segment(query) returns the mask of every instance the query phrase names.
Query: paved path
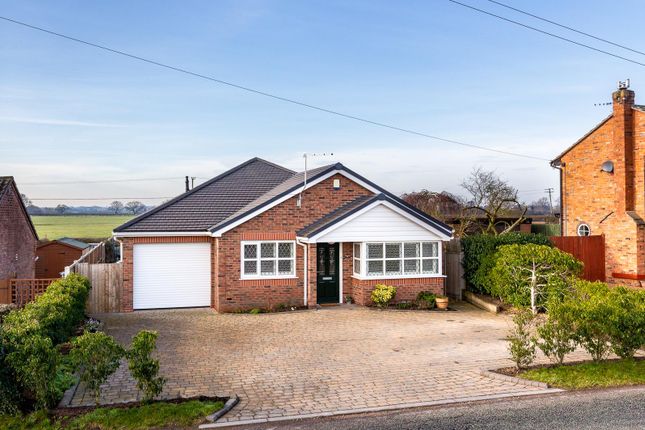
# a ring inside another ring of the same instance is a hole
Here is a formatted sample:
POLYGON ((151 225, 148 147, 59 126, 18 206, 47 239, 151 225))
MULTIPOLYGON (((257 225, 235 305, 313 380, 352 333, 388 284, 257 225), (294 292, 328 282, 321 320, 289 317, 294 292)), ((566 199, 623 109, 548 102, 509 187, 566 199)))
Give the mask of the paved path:
MULTIPOLYGON (((241 401, 222 421, 239 421, 431 402, 481 396, 540 392, 538 388, 490 379, 478 374, 481 367, 508 365, 505 336, 510 324, 508 317, 489 314, 463 303, 454 312, 383 311, 353 306, 333 307, 315 311, 255 315, 241 314, 216 314, 209 310, 146 311, 127 314, 112 314, 99 316, 106 324, 107 332, 125 344, 141 328, 153 329, 159 331, 158 350, 162 373, 168 380, 164 393, 165 397, 207 395, 240 395, 241 401)), ((103 388, 102 403, 137 399, 137 389, 123 365, 103 388)), ((80 387, 73 399, 73 405, 92 404, 92 399, 80 387)))
POLYGON ((441 430, 527 430, 550 429, 576 430, 595 429, 629 430, 645 428, 645 387, 641 387, 608 390, 568 392, 546 397, 527 397, 471 404, 411 411, 346 416, 314 420, 294 421, 241 427, 245 429, 270 430, 410 430, 426 429, 441 430))

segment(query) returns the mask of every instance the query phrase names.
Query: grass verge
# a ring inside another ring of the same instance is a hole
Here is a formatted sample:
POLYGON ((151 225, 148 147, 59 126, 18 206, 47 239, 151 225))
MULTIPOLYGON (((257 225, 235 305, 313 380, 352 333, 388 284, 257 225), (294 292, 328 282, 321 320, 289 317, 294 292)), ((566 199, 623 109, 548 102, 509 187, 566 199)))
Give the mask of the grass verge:
POLYGON ((602 388, 631 385, 645 384, 645 360, 639 359, 635 360, 614 360, 595 363, 589 362, 558 366, 532 369, 522 372, 518 376, 522 378, 546 383, 554 387, 568 389, 602 388))
POLYGON ((186 427, 194 425, 202 421, 205 417, 220 409, 225 405, 222 401, 206 401, 192 400, 187 402, 177 403, 158 402, 147 405, 128 408, 98 408, 84 414, 71 418, 53 418, 42 412, 36 412, 26 416, 10 416, 0 415, 0 428, 10 430, 25 430, 29 429, 42 430, 57 430, 61 429, 82 430, 88 429, 97 430, 144 430, 153 428, 172 427, 186 427))

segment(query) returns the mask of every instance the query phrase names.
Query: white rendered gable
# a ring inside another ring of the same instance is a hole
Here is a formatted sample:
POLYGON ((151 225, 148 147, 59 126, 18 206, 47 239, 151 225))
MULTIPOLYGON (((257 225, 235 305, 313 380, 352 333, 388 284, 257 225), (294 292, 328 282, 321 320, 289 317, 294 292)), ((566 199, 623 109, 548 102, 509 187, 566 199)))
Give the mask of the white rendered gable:
POLYGON ((310 242, 358 242, 381 241, 426 241, 446 240, 450 238, 430 228, 406 214, 405 215, 388 203, 381 202, 370 206, 350 217, 311 238, 310 242))

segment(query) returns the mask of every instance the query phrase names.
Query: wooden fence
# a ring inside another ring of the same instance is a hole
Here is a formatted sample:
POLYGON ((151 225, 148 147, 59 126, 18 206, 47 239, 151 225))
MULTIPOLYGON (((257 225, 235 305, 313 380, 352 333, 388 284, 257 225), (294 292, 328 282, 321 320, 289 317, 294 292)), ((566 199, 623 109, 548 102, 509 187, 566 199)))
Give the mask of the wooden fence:
POLYGON ((87 302, 86 309, 88 313, 96 313, 121 312, 121 305, 123 281, 123 276, 122 263, 101 263, 93 264, 84 262, 73 265, 72 272, 85 276, 89 279, 92 286, 87 302))
POLYGON ((466 287, 462 263, 463 255, 459 238, 456 238, 446 243, 444 250, 444 255, 445 273, 446 277, 445 281, 446 293, 449 297, 459 300, 463 299, 462 294, 466 287))
POLYGON ((9 279, 9 292, 11 299, 11 303, 13 303, 20 307, 34 300, 38 296, 44 292, 50 284, 60 278, 47 278, 43 279, 9 279))
POLYGON ((584 270, 582 278, 591 281, 606 281, 605 262, 605 245, 604 236, 598 235, 596 236, 555 236, 550 238, 555 247, 563 251, 571 254, 576 258, 584 263, 584 270))

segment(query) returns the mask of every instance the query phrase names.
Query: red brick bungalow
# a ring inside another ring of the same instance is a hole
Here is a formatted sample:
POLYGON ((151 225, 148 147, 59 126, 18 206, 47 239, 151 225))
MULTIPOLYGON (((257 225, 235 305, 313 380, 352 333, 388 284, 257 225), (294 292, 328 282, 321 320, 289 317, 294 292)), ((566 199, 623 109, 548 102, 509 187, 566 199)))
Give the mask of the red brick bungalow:
POLYGON ((339 163, 298 173, 258 158, 253 158, 115 229, 114 236, 121 242, 124 279, 122 311, 142 309, 210 306, 220 312, 285 305, 314 307, 326 303, 343 303, 348 296, 361 305, 369 304, 371 291, 378 282, 397 286, 397 301, 414 299, 419 291, 428 290, 443 294, 444 282, 441 242, 452 238, 452 229, 418 210, 339 163))
POLYGON ((641 287, 645 277, 645 106, 635 105, 635 93, 623 82, 612 95, 613 112, 550 163, 560 170, 562 214, 562 231, 564 236, 604 235, 606 250, 605 270, 607 282, 641 287))
POLYGON ((34 278, 35 274, 36 247, 38 239, 36 231, 26 209, 13 177, 9 176, 0 176, 0 303, 7 303, 11 300, 8 296, 8 280, 12 278, 34 278))

